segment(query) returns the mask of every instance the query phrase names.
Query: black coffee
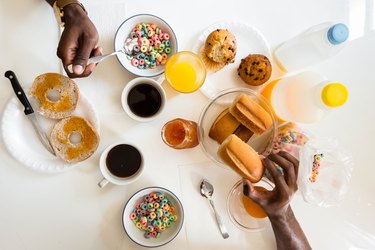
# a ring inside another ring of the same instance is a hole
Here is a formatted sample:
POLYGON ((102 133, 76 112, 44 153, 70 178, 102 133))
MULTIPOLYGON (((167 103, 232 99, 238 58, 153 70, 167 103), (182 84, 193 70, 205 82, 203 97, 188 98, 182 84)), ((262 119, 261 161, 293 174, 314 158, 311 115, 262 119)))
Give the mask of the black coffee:
POLYGON ((115 176, 124 178, 125 177, 129 177, 135 174, 139 169, 142 163, 142 159, 141 155, 138 150, 134 147, 130 145, 126 144, 121 144, 112 148, 108 153, 106 160, 106 164, 109 171, 115 176))
POLYGON ((143 83, 135 86, 130 90, 127 98, 127 102, 132 112, 138 116, 143 117, 148 117, 152 116, 158 112, 160 108, 162 103, 162 99, 160 94, 158 90, 153 86, 149 84, 143 83))

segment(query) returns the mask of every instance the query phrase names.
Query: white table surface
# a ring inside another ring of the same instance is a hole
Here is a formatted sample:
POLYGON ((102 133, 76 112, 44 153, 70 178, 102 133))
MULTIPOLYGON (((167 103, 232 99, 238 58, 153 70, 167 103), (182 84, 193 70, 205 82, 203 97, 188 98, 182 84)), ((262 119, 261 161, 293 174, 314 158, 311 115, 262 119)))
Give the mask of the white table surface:
MULTIPOLYGON (((255 233, 246 233, 239 230, 228 220, 225 203, 228 190, 238 178, 231 172, 213 165, 198 147, 188 150, 176 151, 165 146, 160 138, 160 129, 166 121, 178 117, 197 121, 201 110, 208 100, 200 91, 193 94, 174 94, 167 89, 169 96, 165 112, 159 119, 149 123, 139 123, 132 120, 123 112, 120 102, 121 91, 127 82, 134 77, 125 71, 114 57, 101 63, 89 78, 76 80, 80 88, 95 105, 101 124, 101 140, 97 152, 78 167, 62 174, 44 174, 31 171, 20 164, 9 155, 0 139, 0 249, 141 249, 124 234, 121 222, 121 212, 126 201, 134 192, 143 187, 157 185, 170 189, 180 197, 185 206, 186 220, 183 229, 176 239, 161 249, 275 249, 274 235, 270 229, 255 233), (98 188, 97 183, 101 178, 98 163, 100 154, 106 146, 120 139, 132 142, 140 148, 145 156, 146 171, 138 181, 128 186, 118 186, 110 185, 104 189, 98 188), (207 204, 199 195, 193 181, 205 176, 216 185, 215 200, 232 236, 226 241, 220 237, 207 204)), ((112 52, 114 34, 117 28, 125 18, 137 13, 152 13, 165 19, 175 31, 179 41, 179 50, 190 50, 202 31, 211 24, 221 21, 237 21, 252 25, 261 31, 270 44, 271 48, 308 27, 325 21, 344 22, 351 28, 352 40, 340 54, 325 62, 311 68, 331 79, 346 83, 350 92, 350 98, 345 106, 331 113, 322 121, 310 127, 319 137, 333 136, 339 139, 342 146, 353 154, 354 166, 348 194, 341 207, 321 208, 305 203, 298 192, 292 202, 292 206, 299 221, 314 249, 375 249, 375 194, 373 153, 375 137, 375 87, 373 74, 375 62, 374 3, 370 0, 332 0, 300 1, 296 0, 270 1, 241 0, 235 1, 174 1, 166 0, 154 1, 114 0, 110 1, 86 0, 85 5, 100 34, 100 44, 106 52, 112 52)), ((43 0, 1 0, 0 5, 0 74, 9 69, 15 71, 24 87, 29 87, 36 76, 48 72, 60 72, 61 68, 56 53, 59 32, 51 9, 43 0)), ((7 79, 0 76, 0 112, 14 94, 7 79)))

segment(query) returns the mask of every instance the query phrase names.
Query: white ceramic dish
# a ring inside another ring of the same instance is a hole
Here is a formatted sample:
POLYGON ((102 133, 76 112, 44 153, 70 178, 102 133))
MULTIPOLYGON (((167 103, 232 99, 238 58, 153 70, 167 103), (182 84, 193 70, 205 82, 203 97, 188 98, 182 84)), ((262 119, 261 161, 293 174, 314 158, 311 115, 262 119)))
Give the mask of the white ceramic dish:
MULTIPOLYGON (((149 14, 139 14, 131 17, 127 19, 121 24, 116 32, 114 41, 114 45, 115 51, 123 50, 124 44, 130 33, 133 28, 138 24, 143 22, 146 23, 153 23, 160 28, 165 32, 169 33, 170 37, 171 47, 171 52, 168 56, 168 58, 172 55, 178 51, 178 45, 176 36, 173 30, 167 22, 160 18, 156 16, 149 14)), ((138 76, 151 77, 155 77, 160 75, 164 73, 165 69, 165 65, 160 65, 153 69, 139 69, 131 65, 131 61, 128 59, 126 55, 121 53, 117 55, 118 60, 123 67, 131 73, 138 76)))
MULTIPOLYGON (((46 150, 40 141, 32 125, 23 112, 24 108, 17 98, 13 96, 6 106, 3 113, 1 131, 5 146, 8 152, 18 161, 23 165, 33 170, 41 172, 53 173, 62 172, 73 168, 78 164, 68 164, 61 159, 54 156, 46 150)), ((73 114, 84 117, 97 129, 98 133, 100 129, 99 120, 93 105, 81 92, 79 102, 77 108, 73 114)), ((59 120, 48 119, 41 116, 36 113, 38 121, 48 136, 54 124, 59 120)))
POLYGON ((123 226, 126 233, 130 239, 141 246, 146 247, 159 247, 164 245, 168 243, 174 239, 178 234, 183 226, 184 218, 184 212, 182 204, 176 195, 170 191, 164 188, 160 187, 148 187, 138 191, 129 199, 124 208, 122 218, 123 226), (145 238, 144 233, 134 225, 133 221, 129 217, 138 202, 142 201, 143 197, 152 192, 159 192, 163 194, 171 203, 175 209, 174 213, 177 215, 177 221, 173 222, 171 226, 163 231, 158 238, 145 238))
POLYGON ((243 82, 237 73, 237 69, 239 66, 241 59, 244 58, 250 54, 262 54, 266 56, 271 60, 271 52, 268 43, 262 34, 255 28, 244 23, 230 22, 224 22, 222 23, 218 23, 208 27, 200 36, 193 48, 193 52, 200 54, 200 50, 202 49, 209 34, 216 29, 227 29, 236 37, 237 43, 237 51, 234 63, 229 64, 217 72, 207 72, 206 80, 200 90, 203 94, 209 98, 213 98, 220 91, 230 88, 241 87, 257 89, 256 87, 252 87, 243 82))

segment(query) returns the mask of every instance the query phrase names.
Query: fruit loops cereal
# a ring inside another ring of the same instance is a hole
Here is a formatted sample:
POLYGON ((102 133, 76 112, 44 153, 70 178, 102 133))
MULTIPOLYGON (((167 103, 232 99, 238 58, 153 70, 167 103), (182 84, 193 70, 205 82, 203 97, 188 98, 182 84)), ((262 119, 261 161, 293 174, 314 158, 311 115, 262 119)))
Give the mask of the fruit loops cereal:
POLYGON ((299 146, 303 145, 308 141, 308 137, 298 128, 296 124, 292 123, 287 123, 279 129, 278 133, 274 140, 273 149, 273 153, 277 153, 280 151, 286 151, 292 154, 292 155, 296 155, 295 149, 296 150, 298 150, 298 148, 288 145, 295 145, 299 146))
POLYGON ((316 180, 319 173, 319 169, 321 165, 321 161, 324 156, 324 154, 322 153, 320 154, 315 154, 314 157, 313 165, 312 170, 311 176, 309 177, 309 181, 312 183, 314 183, 316 180))
POLYGON ((130 215, 130 218, 134 223, 137 228, 144 232, 145 238, 158 238, 163 231, 170 227, 173 222, 177 221, 177 215, 173 214, 175 209, 172 204, 162 193, 158 192, 151 192, 151 193, 143 197, 142 201, 138 202, 130 215))
POLYGON ((159 65, 165 65, 168 57, 171 52, 171 48, 170 35, 158 27, 154 24, 146 23, 138 23, 132 30, 125 42, 124 46, 126 51, 127 51, 132 55, 127 55, 127 59, 131 61, 131 65, 140 69, 151 69, 155 68, 159 65))

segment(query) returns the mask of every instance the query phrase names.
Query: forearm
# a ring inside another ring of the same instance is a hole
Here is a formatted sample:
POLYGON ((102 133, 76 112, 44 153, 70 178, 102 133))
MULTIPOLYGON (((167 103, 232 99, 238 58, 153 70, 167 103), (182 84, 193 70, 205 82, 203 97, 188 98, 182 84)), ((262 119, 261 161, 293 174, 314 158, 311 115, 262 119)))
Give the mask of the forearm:
POLYGON ((46 0, 46 2, 50 4, 52 7, 53 5, 56 0, 46 0))
MULTIPOLYGON (((64 7, 65 17, 67 20, 75 18, 86 17, 87 15, 87 14, 82 8, 82 7, 76 4, 71 4, 64 7)), ((57 0, 46 0, 46 2, 52 6, 53 6, 56 1, 57 0)))
POLYGON ((279 216, 281 215, 275 216, 269 216, 275 235, 277 247, 278 250, 302 250, 311 249, 307 239, 304 233, 296 219, 292 210, 290 206, 289 206, 285 215, 279 216))

